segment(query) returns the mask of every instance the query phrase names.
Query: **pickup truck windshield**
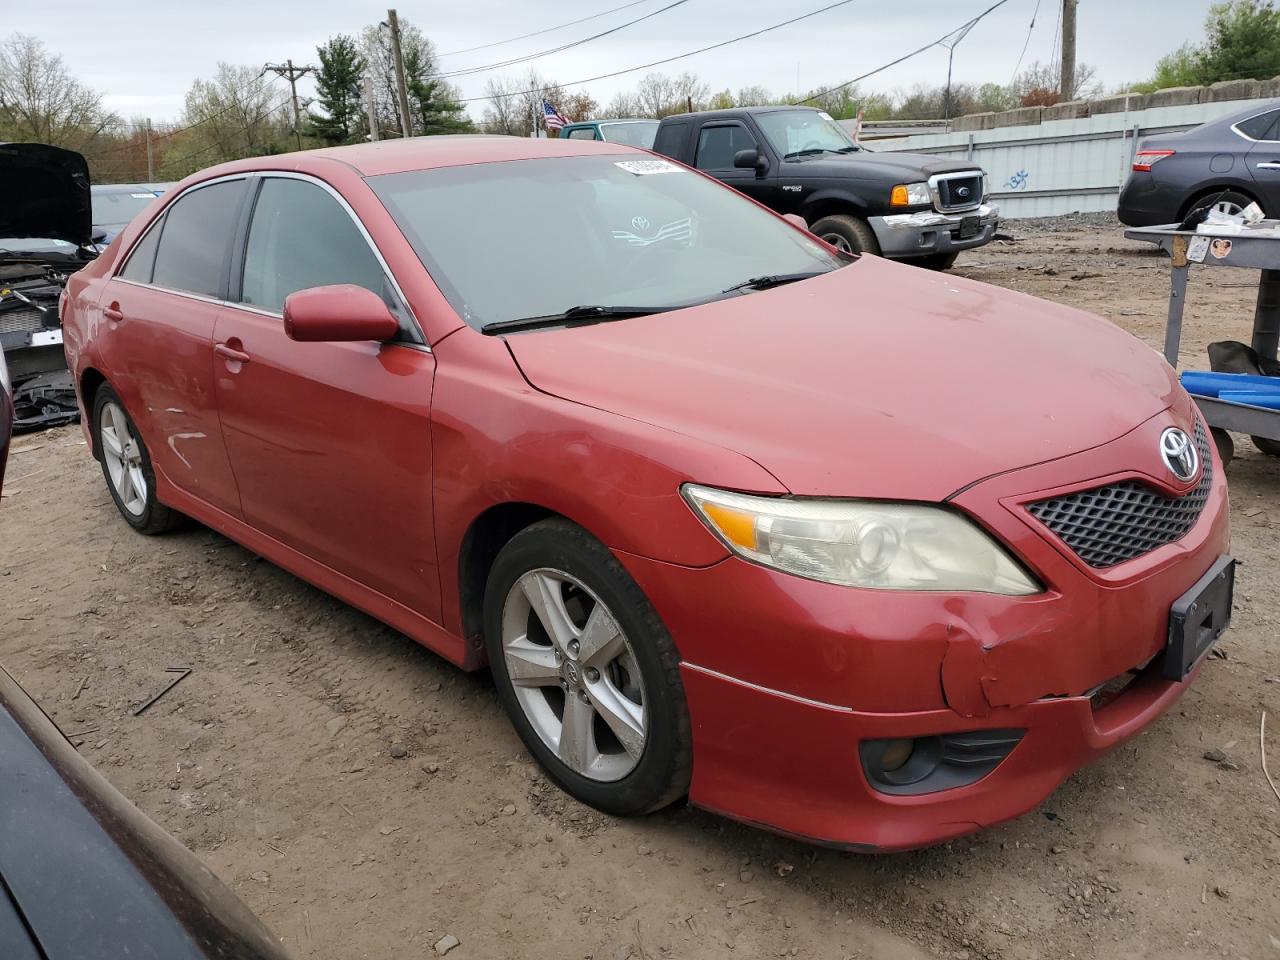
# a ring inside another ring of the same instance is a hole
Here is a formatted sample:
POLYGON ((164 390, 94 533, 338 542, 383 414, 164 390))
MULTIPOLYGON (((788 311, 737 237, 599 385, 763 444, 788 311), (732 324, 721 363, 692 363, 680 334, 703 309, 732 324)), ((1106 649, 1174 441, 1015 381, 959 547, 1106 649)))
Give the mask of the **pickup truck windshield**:
POLYGON ((432 277, 460 316, 475 328, 526 318, 554 316, 580 305, 625 306, 659 309, 695 304, 730 295, 751 295, 749 286, 729 295, 725 291, 753 278, 828 272, 847 263, 816 240, 727 188, 671 162, 634 153, 484 163, 376 176, 367 181, 396 221, 432 277))
POLYGON ((756 114, 755 119, 776 152, 785 157, 795 157, 810 153, 850 153, 860 149, 827 113, 810 110, 765 112, 756 114))
POLYGON ((640 120, 642 121, 612 122, 599 123, 602 138, 606 141, 621 143, 646 149, 652 149, 659 125, 657 121, 640 120))

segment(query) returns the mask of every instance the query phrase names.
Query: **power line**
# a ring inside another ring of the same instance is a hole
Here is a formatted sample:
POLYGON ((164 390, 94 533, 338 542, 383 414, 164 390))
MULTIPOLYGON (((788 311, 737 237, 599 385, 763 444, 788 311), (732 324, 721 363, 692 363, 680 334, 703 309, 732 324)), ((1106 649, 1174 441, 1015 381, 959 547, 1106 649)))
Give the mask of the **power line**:
POLYGON ((577 47, 612 34, 689 2, 689 0, 675 0, 666 6, 632 20, 596 34, 554 48, 492 64, 440 73, 435 76, 444 79, 462 76, 467 76, 496 69, 512 66, 577 47))
POLYGON ((1020 68, 1028 48, 1040 6, 1041 0, 1036 0, 1035 7, 1024 43, 1010 80, 1010 87, 1016 81, 1020 68))
MULTIPOLYGON (((813 11, 761 29, 681 54, 637 66, 592 77, 567 82, 562 86, 573 86, 611 78, 666 64, 720 48, 779 29, 853 2, 855 0, 840 0, 813 11)), ((458 102, 465 103, 505 99, 543 92, 538 88, 532 89, 499 94, 495 96, 481 96, 462 99, 458 102)))
POLYGON ((811 102, 829 94, 841 90, 899 64, 931 49, 962 30, 970 29, 992 12, 1010 0, 999 0, 970 20, 911 52, 843 83, 820 91, 793 103, 797 105, 811 102))
POLYGON ((1058 12, 1052 45, 1050 63, 1051 73, 1056 73, 1058 69, 1060 49, 1059 41, 1062 22, 1062 8, 1060 2, 1057 8, 1058 12))
POLYGON ((649 2, 651 0, 633 0, 631 2, 585 17, 522 35, 469 48, 438 54, 439 58, 447 57, 491 48, 513 42, 538 36, 605 16, 612 13, 649 2))

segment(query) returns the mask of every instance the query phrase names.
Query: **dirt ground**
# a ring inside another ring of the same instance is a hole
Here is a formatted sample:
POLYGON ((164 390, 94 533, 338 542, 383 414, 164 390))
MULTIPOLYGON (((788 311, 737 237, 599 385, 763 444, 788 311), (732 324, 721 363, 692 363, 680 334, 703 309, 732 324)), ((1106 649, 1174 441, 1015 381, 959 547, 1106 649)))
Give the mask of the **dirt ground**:
MULTIPOLYGON (((1241 559, 1234 627, 1178 708, 1128 745, 1072 777, 1037 812, 974 837, 922 852, 876 858, 816 849, 682 807, 637 821, 614 821, 576 803, 542 780, 501 713, 487 675, 464 675, 411 642, 201 527, 157 539, 136 536, 119 520, 77 427, 17 438, 0 515, 0 659, 123 793, 191 848, 273 927, 297 958, 426 958, 445 934, 461 940, 450 958, 877 958, 1280 958, 1280 808, 1260 768, 1259 715, 1270 713, 1269 767, 1280 776, 1280 460, 1263 457, 1242 437, 1230 475, 1236 555, 1241 559), (141 718, 130 709, 167 682, 170 665, 195 671, 141 718)), ((1008 224, 1015 238, 963 257, 956 273, 1099 312, 1155 346, 1161 341, 1167 290, 1167 262, 1123 238, 1113 220, 1094 216, 1008 224)), ((1220 270, 1192 276, 1183 360, 1206 367, 1204 345, 1213 339, 1247 339, 1254 293, 1249 272, 1220 270)))

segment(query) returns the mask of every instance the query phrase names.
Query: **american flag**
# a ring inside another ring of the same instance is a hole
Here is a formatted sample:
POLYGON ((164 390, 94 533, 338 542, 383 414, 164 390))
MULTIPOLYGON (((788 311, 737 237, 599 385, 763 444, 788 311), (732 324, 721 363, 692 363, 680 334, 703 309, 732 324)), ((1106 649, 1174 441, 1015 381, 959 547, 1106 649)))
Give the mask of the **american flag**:
POLYGON ((549 101, 544 99, 543 101, 544 119, 545 126, 549 130, 560 130, 569 122, 549 101))

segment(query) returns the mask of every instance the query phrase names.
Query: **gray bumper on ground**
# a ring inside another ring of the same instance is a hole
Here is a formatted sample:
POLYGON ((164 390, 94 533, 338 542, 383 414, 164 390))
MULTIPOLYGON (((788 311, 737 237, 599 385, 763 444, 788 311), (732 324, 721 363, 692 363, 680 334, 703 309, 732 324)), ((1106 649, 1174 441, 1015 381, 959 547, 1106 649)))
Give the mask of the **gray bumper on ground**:
POLYGON ((960 214, 944 214, 931 210, 914 213, 869 217, 868 222, 875 234, 884 257, 908 257, 942 254, 970 249, 986 244, 992 239, 998 222, 999 208, 993 204, 982 204, 976 209, 960 214), (975 235, 960 239, 962 221, 975 217, 980 221, 975 235))

